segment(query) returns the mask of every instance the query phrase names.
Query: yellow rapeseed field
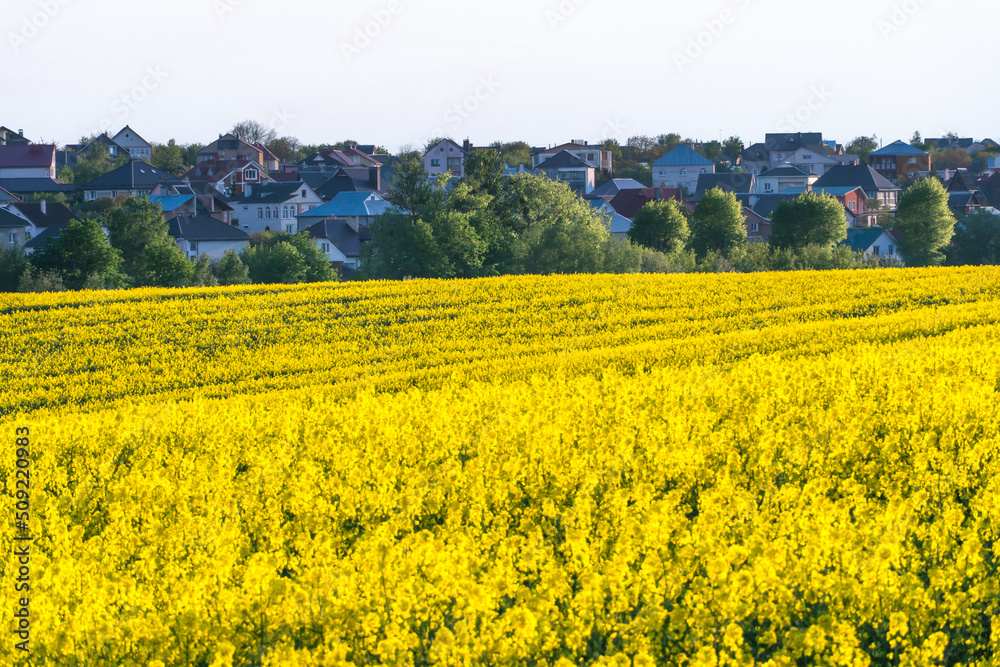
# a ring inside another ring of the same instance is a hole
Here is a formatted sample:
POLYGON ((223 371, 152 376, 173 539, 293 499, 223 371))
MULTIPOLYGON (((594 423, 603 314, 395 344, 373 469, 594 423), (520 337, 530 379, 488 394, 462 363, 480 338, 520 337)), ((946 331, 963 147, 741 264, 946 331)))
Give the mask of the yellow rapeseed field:
POLYGON ((1000 519, 1000 267, 747 275, 512 277, 474 281, 379 283, 0 296, 0 468, 6 500, 0 536, 3 606, 2 664, 97 666, 500 665, 855 666, 997 665, 1000 657, 1000 570, 995 549, 1000 519), (29 652, 17 648, 20 599, 30 594, 29 652), (30 543, 30 589, 18 591, 18 549, 30 543), (28 526, 17 527, 15 510, 24 507, 28 526))

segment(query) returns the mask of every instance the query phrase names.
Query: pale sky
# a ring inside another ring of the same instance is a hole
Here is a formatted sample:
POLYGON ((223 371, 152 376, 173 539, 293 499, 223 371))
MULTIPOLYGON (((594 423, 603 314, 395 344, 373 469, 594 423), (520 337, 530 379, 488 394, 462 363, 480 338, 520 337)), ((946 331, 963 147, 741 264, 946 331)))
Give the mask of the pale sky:
POLYGON ((484 145, 500 139, 547 145, 577 139, 598 140, 670 132, 705 141, 736 134, 749 144, 769 132, 816 131, 845 144, 858 135, 876 134, 882 141, 909 140, 915 129, 928 138, 953 131, 963 136, 1000 139, 1000 89, 994 77, 991 28, 1000 24, 1000 3, 995 0, 521 0, 283 0, 4 0, 0 29, 0 125, 23 130, 31 140, 73 144, 82 134, 129 125, 151 142, 208 143, 241 119, 257 119, 307 144, 352 139, 396 149, 442 134, 484 145))

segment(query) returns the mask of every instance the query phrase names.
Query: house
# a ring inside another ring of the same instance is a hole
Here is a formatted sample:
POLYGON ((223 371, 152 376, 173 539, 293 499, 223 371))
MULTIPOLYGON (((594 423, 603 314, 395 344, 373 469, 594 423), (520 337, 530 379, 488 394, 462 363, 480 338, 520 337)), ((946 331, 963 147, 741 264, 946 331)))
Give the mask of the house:
POLYGON ((67 204, 59 202, 49 202, 43 200, 34 202, 17 202, 7 205, 8 210, 28 220, 36 230, 40 231, 52 227, 62 228, 67 226, 70 220, 76 219, 76 215, 67 204))
POLYGON ((771 220, 744 206, 741 211, 743 215, 747 236, 747 240, 753 242, 768 242, 771 232, 771 220))
POLYGON ((745 172, 727 172, 729 173, 703 174, 699 175, 693 201, 699 201, 706 191, 718 188, 726 192, 736 193, 740 194, 757 192, 756 174, 745 172))
POLYGON ((381 165, 366 167, 342 167, 315 190, 324 201, 330 201, 341 192, 377 192, 385 195, 386 189, 381 177, 381 165))
POLYGON ((0 208, 0 248, 5 250, 11 248, 21 248, 25 244, 31 240, 35 229, 30 221, 6 209, 0 208))
POLYGON ((612 152, 604 149, 598 145, 590 145, 588 141, 574 140, 571 142, 546 149, 539 148, 533 149, 531 157, 532 161, 532 169, 537 170, 541 164, 562 152, 567 151, 583 161, 591 163, 598 169, 604 172, 609 173, 613 171, 612 152))
POLYGON ((315 223, 304 230, 315 240, 318 247, 335 266, 357 269, 359 265, 362 244, 370 240, 369 228, 364 225, 354 226, 348 219, 328 218, 315 223))
POLYGON ((245 231, 258 232, 271 230, 292 233, 298 232, 297 217, 323 204, 321 197, 306 183, 300 181, 288 183, 275 183, 259 186, 246 186, 242 195, 230 202, 235 211, 233 223, 245 231))
POLYGON ((325 149, 314 153, 295 164, 299 172, 312 172, 316 171, 320 172, 333 173, 337 170, 344 167, 356 166, 351 158, 345 153, 338 149, 325 149))
POLYGON ((165 219, 169 220, 178 216, 185 217, 195 217, 198 213, 198 199, 193 193, 182 195, 149 195, 148 198, 151 203, 160 205, 162 211, 165 219))
POLYGON ((986 199, 992 208, 1000 209, 1000 171, 981 176, 977 182, 977 186, 980 192, 986 199))
POLYGON ((782 164, 763 173, 756 177, 757 186, 759 193, 778 193, 793 189, 807 189, 818 180, 818 176, 804 171, 798 167, 788 164, 782 164))
POLYGON ((878 227, 867 229, 847 229, 847 239, 842 243, 856 252, 860 252, 870 257, 883 257, 902 262, 902 257, 898 254, 897 241, 885 229, 878 227))
POLYGON ((624 179, 613 179, 596 188, 589 196, 589 198, 610 200, 623 190, 632 189, 641 189, 645 187, 643 184, 633 179, 628 178, 624 179))
POLYGON ((818 153, 827 153, 822 137, 822 133, 807 133, 797 132, 795 133, 769 133, 765 135, 764 148, 768 155, 768 168, 773 169, 786 162, 796 152, 803 148, 808 148, 818 153))
POLYGON ((581 159, 568 151, 563 151, 541 163, 535 172, 552 180, 566 183, 571 189, 580 194, 586 195, 594 192, 596 179, 596 165, 581 159))
POLYGON ((427 151, 424 156, 424 169, 427 174, 432 177, 450 172, 453 178, 465 178, 464 163, 469 156, 469 152, 450 139, 444 139, 427 151))
POLYGON ((55 145, 20 144, 0 145, 0 180, 4 181, 24 179, 56 179, 55 145))
POLYGON ((176 216, 167 221, 169 235, 174 238, 178 246, 188 259, 196 259, 202 255, 207 255, 214 260, 220 260, 228 250, 232 250, 238 253, 250 246, 250 236, 245 231, 208 216, 189 217, 185 216, 176 216))
POLYGON ((183 175, 183 180, 188 183, 202 182, 211 184, 214 189, 227 197, 240 196, 248 186, 259 186, 275 182, 259 162, 242 158, 238 159, 211 159, 200 162, 183 175))
POLYGON ((80 187, 86 201, 92 201, 102 198, 114 198, 121 195, 136 197, 159 193, 169 190, 172 186, 181 184, 181 180, 141 160, 130 160, 128 163, 80 187))
POLYGON ((799 168, 804 172, 820 176, 835 165, 851 162, 857 163, 857 156, 835 156, 831 157, 827 155, 825 146, 813 146, 811 147, 801 147, 786 156, 785 162, 799 168))
POLYGON ((0 146, 15 145, 27 145, 31 143, 23 134, 23 130, 17 130, 16 132, 4 126, 0 126, 0 146))
POLYGON ((891 181, 899 179, 913 180, 917 178, 925 177, 931 173, 931 154, 902 141, 896 141, 891 144, 873 152, 867 158, 868 164, 883 177, 891 181))
POLYGON ((152 145, 144 139, 128 126, 124 126, 115 136, 111 138, 114 143, 126 151, 131 159, 136 159, 150 161, 152 158, 152 145))
POLYGON ((381 161, 377 156, 368 154, 353 146, 348 146, 343 149, 342 153, 352 162, 350 166, 361 167, 373 167, 382 165, 381 161))
POLYGON ((10 192, 3 188, 0 188, 0 205, 10 202, 20 201, 20 199, 10 192))
MULTIPOLYGON (((839 188, 848 186, 853 187, 861 187, 869 201, 877 201, 885 210, 894 211, 897 205, 901 189, 874 170, 869 164, 861 165, 839 165, 834 167, 812 184, 814 190, 839 188)), ((868 204, 869 210, 872 205, 868 204)))
POLYGON ((683 200, 682 192, 676 188, 644 188, 623 190, 608 202, 611 209, 629 220, 633 220, 641 208, 651 201, 659 201, 669 199, 674 199, 682 203, 689 213, 693 211, 693 207, 690 203, 683 200))
POLYGON ((609 230, 612 236, 623 240, 627 238, 628 234, 632 227, 632 220, 618 213, 611 205, 609 201, 602 199, 595 199, 590 201, 591 206, 608 216, 609 224, 609 230))
POLYGON ((868 211, 867 204, 868 199, 863 189, 859 186, 844 186, 842 187, 833 187, 819 188, 813 187, 809 189, 796 188, 785 191, 786 194, 797 196, 805 192, 833 197, 844 207, 846 216, 851 227, 866 228, 877 225, 877 217, 872 213, 868 211))
POLYGON ((304 230, 325 219, 346 219, 356 231, 363 226, 369 228, 376 217, 386 213, 392 206, 376 192, 340 192, 329 202, 298 215, 298 230, 304 230))
POLYGON ((208 145, 197 153, 198 162, 213 160, 232 160, 243 159, 256 162, 267 171, 277 171, 280 163, 275 155, 261 144, 252 144, 229 132, 208 145))
POLYGON ((923 141, 924 145, 930 149, 945 150, 959 148, 967 151, 971 154, 974 150, 975 140, 972 138, 961 138, 953 136, 938 138, 928 138, 923 141))
POLYGON ((966 168, 958 168, 946 187, 949 197, 949 207, 956 216, 966 215, 991 205, 985 194, 981 192, 977 181, 966 168))
POLYGON ((684 143, 677 147, 653 163, 652 168, 653 188, 677 188, 692 194, 697 188, 698 177, 702 174, 715 174, 715 164, 684 143))
POLYGON ((737 194, 736 197, 743 207, 752 211, 762 217, 770 221, 773 217, 775 211, 782 202, 787 201, 799 196, 800 192, 792 193, 787 191, 782 193, 752 194, 737 194))
POLYGON ((770 168, 770 158, 765 143, 756 143, 744 149, 740 155, 740 163, 743 168, 749 172, 755 174, 760 174, 770 168))

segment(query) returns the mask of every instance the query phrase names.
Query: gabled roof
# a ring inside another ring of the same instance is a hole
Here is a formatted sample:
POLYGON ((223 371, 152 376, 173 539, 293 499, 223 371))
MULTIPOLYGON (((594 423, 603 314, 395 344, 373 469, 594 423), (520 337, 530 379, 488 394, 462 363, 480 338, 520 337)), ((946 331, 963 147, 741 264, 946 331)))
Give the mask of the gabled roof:
POLYGON ((85 191, 108 190, 144 190, 151 189, 160 183, 171 184, 180 184, 181 180, 141 160, 131 160, 126 164, 78 188, 85 191))
POLYGON ((958 168, 953 177, 947 186, 947 192, 971 192, 978 191, 978 185, 970 172, 965 168, 958 168))
POLYGON ((699 174, 694 200, 700 199, 705 192, 715 188, 719 188, 726 192, 739 193, 750 193, 755 182, 755 174, 740 172, 729 172, 731 173, 699 174))
POLYGON ((551 157, 539 164, 538 170, 555 169, 596 169, 597 166, 567 151, 562 151, 551 157))
POLYGON ((305 230, 314 238, 328 241, 347 257, 359 257, 362 243, 371 239, 369 229, 364 225, 359 225, 359 229, 356 233, 345 218, 329 218, 316 223, 305 230))
POLYGON ((686 144, 682 144, 677 147, 653 163, 653 167, 668 166, 712 166, 715 164, 686 144))
POLYGON ((342 192, 374 192, 370 184, 370 172, 368 167, 345 167, 340 169, 323 183, 316 191, 326 201, 330 201, 338 194, 342 192))
POLYGON ((676 188, 644 188, 640 189, 623 190, 608 203, 618 213, 627 218, 632 219, 644 205, 652 201, 671 199, 682 201, 681 191, 676 188))
POLYGON ((789 163, 785 163, 760 174, 759 178, 778 177, 793 177, 799 178, 811 176, 810 174, 798 167, 789 163))
POLYGON ((11 193, 58 193, 62 192, 67 193, 75 191, 75 186, 71 184, 66 184, 56 179, 48 178, 16 178, 14 179, 0 179, 0 187, 11 193))
POLYGON ((634 179, 628 178, 623 179, 613 179, 597 188, 590 194, 595 197, 613 197, 623 190, 634 189, 642 189, 646 186, 634 179))
POLYGON ((44 247, 49 240, 58 241, 61 235, 63 229, 65 229, 66 225, 58 225, 45 228, 39 233, 33 236, 29 241, 25 243, 23 247, 27 249, 38 249, 44 247))
POLYGON ((242 195, 232 200, 234 204, 280 204, 294 198, 299 190, 304 187, 309 187, 302 181, 295 182, 273 183, 262 185, 253 185, 248 195, 245 190, 242 195))
POLYGON ((743 160, 754 161, 769 161, 769 153, 764 143, 756 143, 748 147, 741 153, 741 157, 743 160))
POLYGON ((191 195, 151 195, 147 198, 151 203, 160 204, 163 212, 167 213, 175 210, 189 203, 196 198, 193 194, 191 195))
POLYGON ((12 202, 21 201, 14 194, 1 187, 0 188, 0 202, 12 202))
POLYGON ((254 160, 246 158, 236 159, 211 159, 200 162, 190 169, 182 178, 189 181, 219 182, 235 171, 244 169, 249 166, 254 168, 261 172, 265 172, 264 167, 254 160))
POLYGON ((19 144, 28 144, 31 142, 20 133, 5 126, 0 126, 0 137, 10 144, 16 143, 19 144))
POLYGON ((874 228, 860 229, 852 228, 847 230, 847 239, 841 243, 846 245, 856 252, 866 252, 879 241, 880 238, 884 235, 888 236, 887 232, 883 228, 873 227, 874 228))
POLYGON ((425 156, 430 155, 432 152, 443 144, 449 144, 455 148, 464 155, 468 157, 468 153, 459 145, 451 139, 444 139, 429 150, 425 154, 425 156))
POLYGON ((866 193, 877 191, 897 191, 901 189, 877 172, 867 164, 859 165, 838 165, 831 168, 812 185, 816 189, 849 186, 862 187, 866 193))
POLYGON ((94 146, 98 144, 108 147, 113 147, 125 154, 127 154, 128 150, 117 143, 105 133, 104 133, 97 136, 93 141, 79 149, 77 153, 82 154, 88 152, 94 146))
POLYGON ((983 207, 989 205, 985 197, 977 191, 973 192, 949 192, 949 207, 954 210, 963 209, 973 206, 983 207))
POLYGON ((0 168, 49 168, 55 163, 55 145, 32 144, 28 145, 12 144, 0 146, 0 168))
POLYGON ((318 207, 301 214, 296 217, 307 218, 334 218, 373 217, 383 214, 392 206, 376 193, 370 192, 340 192, 330 201, 318 207))
POLYGON ((956 138, 954 139, 945 137, 943 138, 929 138, 924 140, 925 145, 936 148, 963 148, 967 149, 972 146, 975 142, 973 138, 956 138))
MULTIPOLYGON (((347 146, 342 152, 350 158, 356 156, 364 158, 377 164, 381 163, 380 159, 375 156, 366 153, 353 146, 347 146)), ((355 164, 352 158, 351 163, 355 164)))
POLYGON ((624 234, 629 232, 633 225, 631 220, 620 214, 612 208, 608 202, 600 199, 590 200, 591 207, 603 210, 610 217, 609 231, 613 234, 624 234))
POLYGON ((10 208, 15 209, 32 222, 36 227, 43 228, 53 226, 66 226, 69 221, 77 217, 69 206, 60 202, 46 202, 45 211, 43 215, 41 202, 26 202, 24 203, 11 203, 10 208))
POLYGON ((910 155, 929 155, 928 153, 920 149, 902 141, 896 141, 871 153, 870 156, 887 156, 910 155))
POLYGON ((117 133, 113 139, 116 143, 120 141, 120 137, 124 134, 126 138, 130 140, 135 139, 139 143, 149 146, 152 145, 132 129, 128 124, 117 133))
POLYGON ((250 235, 237 227, 227 224, 209 216, 186 217, 178 216, 168 220, 168 233, 175 238, 183 238, 189 241, 249 241, 250 235))
POLYGON ((0 209, 0 228, 16 228, 27 227, 31 225, 31 223, 23 218, 5 209, 0 209))
POLYGON ((823 144, 822 133, 769 133, 765 135, 765 147, 769 152, 778 151, 793 151, 803 146, 819 145, 823 144))
POLYGON ((769 220, 772 218, 774 212, 783 201, 793 199, 800 195, 783 192, 781 193, 770 193, 759 195, 739 194, 735 195, 743 206, 749 208, 759 215, 769 220), (752 198, 757 202, 751 206, 750 202, 752 198))

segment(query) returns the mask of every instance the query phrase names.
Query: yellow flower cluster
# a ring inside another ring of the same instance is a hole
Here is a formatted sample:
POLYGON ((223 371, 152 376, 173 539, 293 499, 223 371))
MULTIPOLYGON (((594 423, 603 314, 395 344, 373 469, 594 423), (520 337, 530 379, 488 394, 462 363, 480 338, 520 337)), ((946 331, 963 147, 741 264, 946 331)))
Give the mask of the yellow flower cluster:
MULTIPOLYGON (((494 280, 0 296, 0 422, 12 445, 15 426, 32 431, 32 664, 87 665, 607 665, 612 666, 995 665, 1000 656, 1000 562, 993 549, 1000 530, 1000 268, 813 273, 809 274, 533 277, 494 280)), ((3 610, 16 608, 8 557, 3 567, 3 610)), ((0 460, 9 505, 13 505, 13 454, 0 460)), ((15 528, 0 526, 0 549, 10 554, 15 528)), ((0 643, 4 662, 21 658, 8 638, 0 643)))

